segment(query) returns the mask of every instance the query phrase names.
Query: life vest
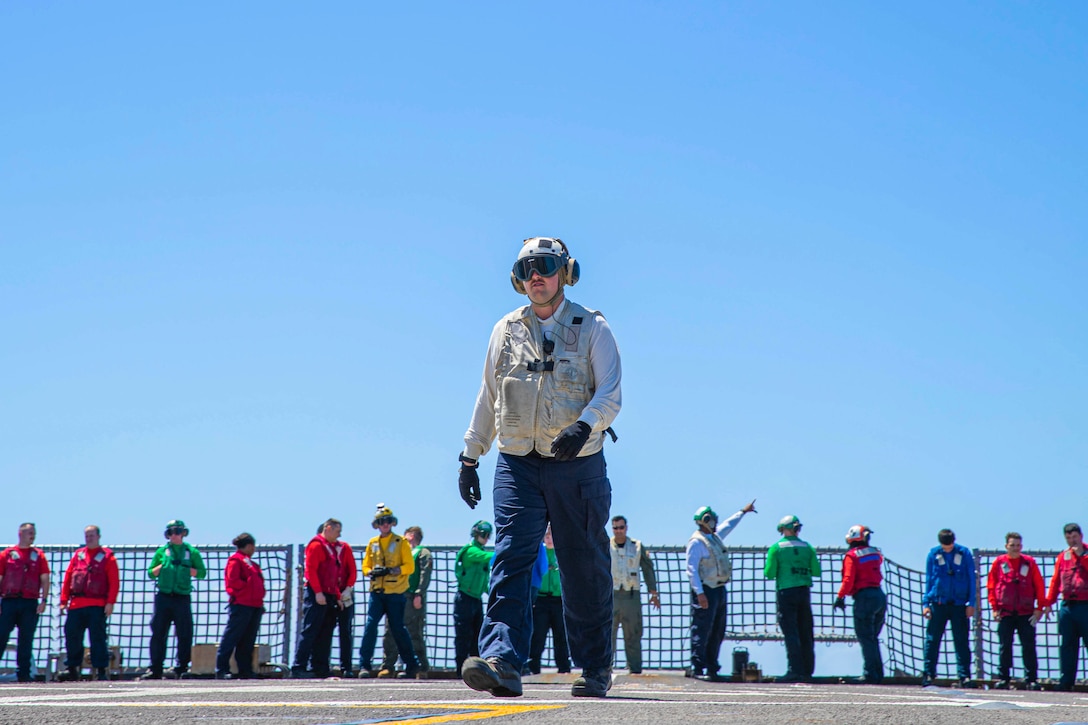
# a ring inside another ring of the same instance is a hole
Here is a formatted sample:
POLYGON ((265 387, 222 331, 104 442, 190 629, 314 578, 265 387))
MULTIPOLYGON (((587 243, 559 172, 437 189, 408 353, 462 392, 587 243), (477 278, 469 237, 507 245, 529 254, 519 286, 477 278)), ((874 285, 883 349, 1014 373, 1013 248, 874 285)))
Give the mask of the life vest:
POLYGON ((25 550, 15 546, 4 551, 3 556, 6 560, 5 572, 0 587, 0 597, 9 598, 38 599, 41 584, 40 577, 43 572, 44 554, 36 548, 32 548, 25 550))
POLYGON ((1031 567, 1025 556, 1020 556, 1016 562, 1007 558, 999 564, 995 584, 994 596, 1001 613, 1022 614, 1029 614, 1035 609, 1035 589, 1030 577, 1031 567))
POLYGON ((707 535, 700 530, 696 530, 688 541, 702 540, 707 549, 709 556, 701 559, 698 564, 698 573, 704 587, 717 588, 730 581, 732 569, 730 558, 724 544, 716 534, 707 535))
POLYGON ((1088 601, 1088 572, 1082 563, 1088 558, 1088 554, 1077 557, 1072 549, 1067 549, 1061 556, 1059 560, 1062 598, 1067 601, 1088 601))
MULTIPOLYGON (((539 320, 528 305, 506 315, 503 321, 505 328, 500 359, 495 371, 498 392, 495 424, 500 452, 523 457, 534 450, 544 457, 552 457, 550 446, 553 439, 566 427, 576 422, 593 396, 596 388, 589 358, 589 333, 582 327, 594 324, 594 318, 598 313, 569 301, 558 318, 556 346, 550 355, 542 352, 543 336, 539 320)), ((577 456, 584 457, 597 453, 603 448, 603 432, 590 436, 577 456)))
POLYGON ((316 587, 314 582, 309 582, 311 588, 326 594, 331 594, 339 597, 339 573, 340 565, 339 550, 332 545, 322 536, 318 535, 313 538, 310 543, 318 542, 325 549, 327 556, 318 566, 318 580, 317 584, 320 588, 316 587))
POLYGON ((93 557, 85 546, 76 551, 71 564, 71 577, 70 592, 73 597, 82 597, 96 599, 102 599, 107 597, 109 585, 104 562, 112 555, 109 549, 100 546, 93 557))
POLYGON ((628 537, 622 547, 610 546, 612 576, 614 589, 621 590, 638 591, 640 587, 639 580, 640 563, 642 555, 642 544, 637 540, 628 537))
POLYGON ((882 581, 881 566, 883 562, 883 557, 879 548, 870 546, 856 547, 849 550, 846 555, 855 558, 854 581, 855 592, 866 588, 879 587, 882 581))

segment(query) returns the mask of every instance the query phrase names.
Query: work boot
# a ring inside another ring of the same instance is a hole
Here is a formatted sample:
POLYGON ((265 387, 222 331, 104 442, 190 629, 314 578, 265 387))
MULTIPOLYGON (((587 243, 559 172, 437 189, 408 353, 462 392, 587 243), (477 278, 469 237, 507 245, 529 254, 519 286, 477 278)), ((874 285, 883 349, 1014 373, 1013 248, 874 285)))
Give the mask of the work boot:
POLYGON ((295 670, 294 667, 291 671, 290 676, 291 679, 314 679, 315 677, 314 673, 304 670, 300 668, 295 670))
POLYGON ((1012 689, 1011 681, 1007 678, 1001 678, 996 680, 993 686, 993 689, 998 690, 1007 690, 1012 689))
POLYGON ((498 657, 492 657, 485 659, 478 657, 468 657, 461 668, 461 675, 464 682, 471 688, 478 691, 487 691, 496 697, 519 697, 523 694, 521 678, 517 668, 498 657))
POLYGON ((146 672, 140 676, 139 680, 160 680, 164 679, 164 674, 162 670, 153 669, 146 672))
POLYGON ((396 677, 396 673, 395 669, 389 668, 382 668, 377 674, 377 678, 383 679, 394 678, 396 677))
POLYGON ((934 685, 934 677, 927 673, 922 674, 921 687, 928 687, 934 685))
POLYGON ((97 668, 96 672, 95 681, 108 681, 111 679, 107 668, 97 668))
POLYGON ((80 669, 76 667, 68 667, 66 671, 57 675, 57 682, 78 682, 81 677, 80 669))
POLYGON ((1029 680, 1026 684, 1026 689, 1032 691, 1042 691, 1042 688, 1039 683, 1035 680, 1029 680))
POLYGON ((585 668, 580 676, 573 681, 571 692, 572 696, 579 697, 605 697, 612 684, 612 670, 610 666, 601 668, 585 668))

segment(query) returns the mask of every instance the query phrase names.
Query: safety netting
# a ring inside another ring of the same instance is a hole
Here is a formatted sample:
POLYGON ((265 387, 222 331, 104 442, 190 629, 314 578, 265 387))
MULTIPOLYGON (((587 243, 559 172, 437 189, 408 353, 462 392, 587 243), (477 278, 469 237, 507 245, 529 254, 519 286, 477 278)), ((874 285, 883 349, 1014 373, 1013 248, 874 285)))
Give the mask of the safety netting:
MULTIPOLYGON (((661 597, 661 609, 652 608, 643 583, 643 667, 647 669, 682 669, 690 663, 691 596, 683 546, 649 547, 661 597)), ((881 640, 888 675, 918 676, 922 673, 926 622, 921 613, 925 573, 885 560, 883 587, 889 600, 885 626, 881 640)), ((301 611, 303 546, 259 546, 254 557, 264 570, 268 594, 258 642, 270 646, 272 662, 289 665, 294 654, 301 611)), ((732 546, 733 579, 726 585, 727 619, 725 644, 783 640, 777 624, 774 583, 763 576, 766 548, 732 546)), ((109 624, 110 645, 121 649, 125 669, 146 668, 155 589, 147 571, 155 546, 113 546, 121 574, 121 596, 109 624)), ((459 547, 428 546, 433 556, 432 580, 427 595, 426 642, 432 670, 454 668, 453 599, 457 589, 452 569, 459 547)), ((233 546, 198 546, 208 569, 208 579, 196 582, 192 596, 195 644, 216 644, 221 638, 228 616, 222 573, 233 546)), ((832 607, 841 578, 841 566, 845 548, 816 548, 823 572, 813 585, 812 599, 816 641, 831 643, 856 643, 850 608, 844 613, 832 607)), ((986 597, 986 578, 993 561, 1003 550, 974 550, 980 607, 969 625, 973 675, 978 678, 996 677, 998 670, 999 636, 986 597)), ((46 546, 45 550, 53 573, 52 594, 36 631, 33 660, 40 671, 64 651, 63 617, 58 607, 61 578, 77 546, 46 546)), ((1056 614, 1036 625, 1040 679, 1058 677, 1059 639, 1056 614)), ((365 580, 357 586, 352 661, 356 666, 366 612, 365 580)), ((950 627, 942 641, 937 677, 953 677, 957 671, 950 627)), ((1048 584, 1058 552, 1026 552, 1035 558, 1048 584)), ((10 672, 15 668, 14 632, 6 652, 0 654, 0 669, 10 672)), ((1023 676, 1021 647, 1014 645, 1013 676, 1023 676)), ((621 635, 616 654, 616 666, 626 667, 621 635)), ((167 667, 175 658, 175 642, 172 632, 168 642, 167 667)), ((333 637, 332 663, 339 664, 339 637, 333 637)), ((380 663, 382 642, 379 638, 373 662, 380 663)), ((1080 672, 1088 672, 1087 659, 1082 650, 1080 672)), ((552 662, 550 638, 543 662, 552 662)))
MULTIPOLYGON (((135 670, 149 665, 150 625, 154 605, 155 583, 146 572, 157 546, 110 546, 117 559, 120 578, 120 594, 112 616, 108 620, 109 645, 121 649, 123 669, 135 670)), ((291 601, 294 546, 260 545, 253 558, 264 572, 267 594, 258 642, 270 646, 271 662, 284 663, 288 661, 291 616, 288 611, 291 601)), ((197 546, 207 568, 207 579, 195 581, 191 597, 194 625, 194 644, 216 644, 220 639, 228 618, 228 598, 224 589, 224 572, 227 559, 237 550, 232 546, 197 546)), ((34 666, 44 673, 58 657, 62 668, 65 655, 64 618, 59 609, 61 581, 77 546, 40 546, 48 558, 51 574, 51 594, 44 613, 40 616, 34 640, 34 666)), ((1 653, 0 668, 14 671, 16 633, 13 632, 6 652, 1 653)), ((171 628, 165 667, 172 667, 176 656, 176 641, 171 628)))

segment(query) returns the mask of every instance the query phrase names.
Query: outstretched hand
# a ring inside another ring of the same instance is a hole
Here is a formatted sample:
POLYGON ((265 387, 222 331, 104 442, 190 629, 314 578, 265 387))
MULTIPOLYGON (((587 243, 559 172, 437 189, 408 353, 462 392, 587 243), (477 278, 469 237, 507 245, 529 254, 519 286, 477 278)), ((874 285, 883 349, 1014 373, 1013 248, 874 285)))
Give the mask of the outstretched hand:
POLYGON ((743 513, 758 513, 754 507, 755 499, 753 499, 750 503, 745 506, 742 510, 743 513))

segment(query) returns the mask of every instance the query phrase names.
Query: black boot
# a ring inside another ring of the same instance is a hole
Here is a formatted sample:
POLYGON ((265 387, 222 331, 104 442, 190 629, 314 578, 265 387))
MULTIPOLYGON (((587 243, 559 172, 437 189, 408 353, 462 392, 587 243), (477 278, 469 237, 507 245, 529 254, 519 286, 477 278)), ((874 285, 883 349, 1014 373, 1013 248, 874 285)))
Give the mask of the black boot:
POLYGON ((68 667, 66 672, 59 674, 57 678, 58 682, 79 682, 81 675, 79 667, 68 667))

